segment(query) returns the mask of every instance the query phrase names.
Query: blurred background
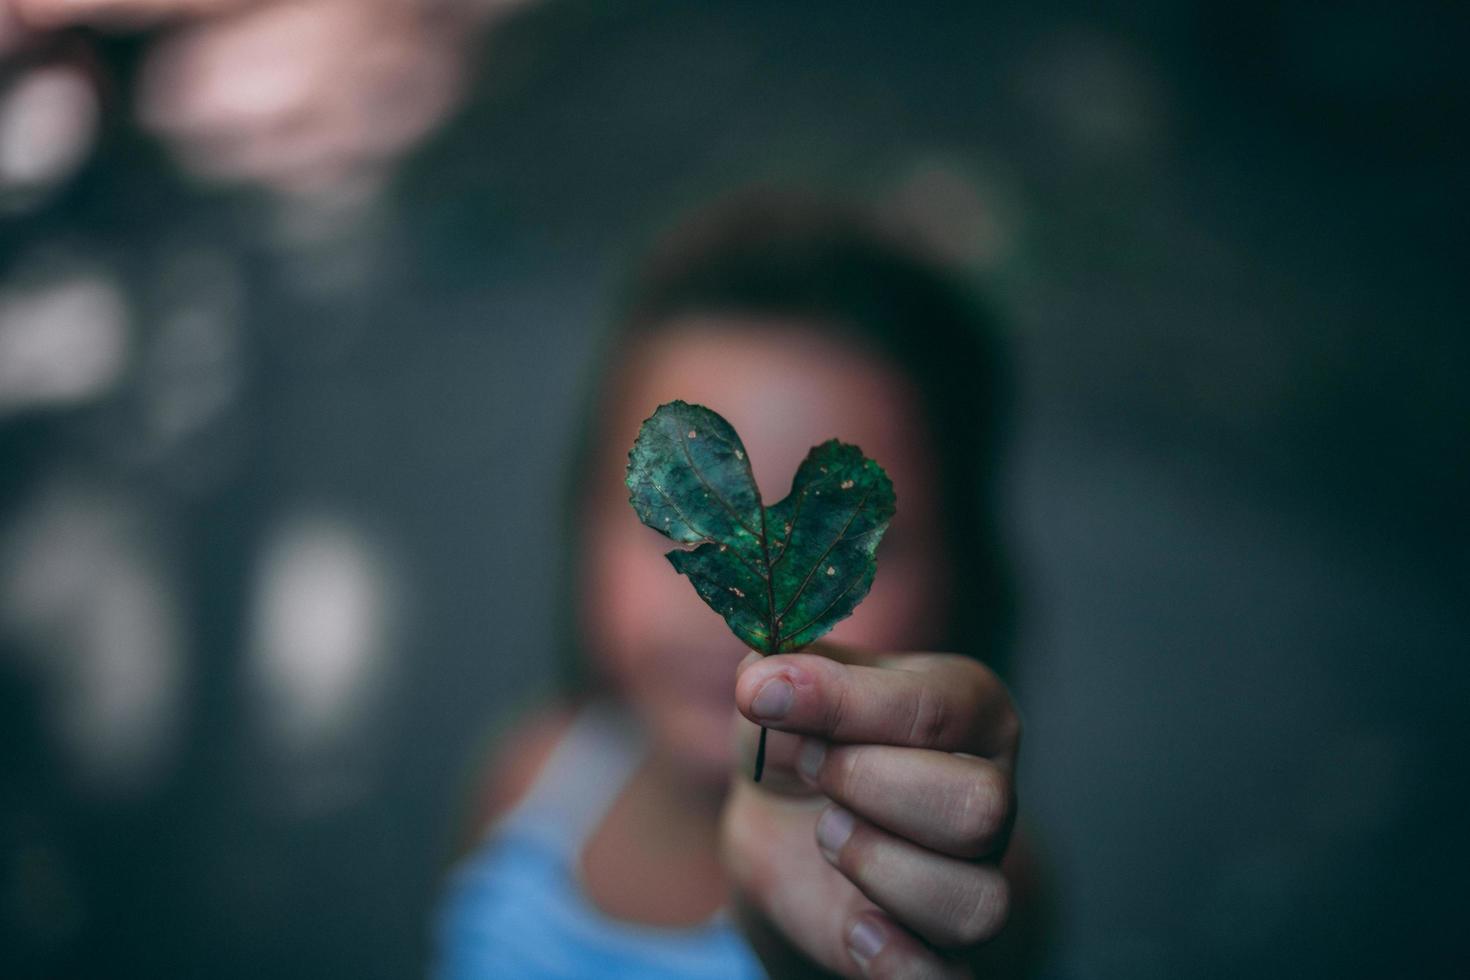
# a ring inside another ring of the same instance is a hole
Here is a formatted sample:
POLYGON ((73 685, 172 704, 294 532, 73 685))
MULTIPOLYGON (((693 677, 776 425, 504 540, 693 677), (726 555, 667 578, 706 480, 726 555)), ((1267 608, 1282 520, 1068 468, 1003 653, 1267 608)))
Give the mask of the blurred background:
POLYGON ((1007 521, 1025 595, 1013 686, 1026 723, 1020 798, 1045 855, 1058 912, 1046 975, 1069 978, 1448 976, 1464 963, 1464 763, 1470 688, 1470 388, 1467 384, 1464 7, 1352 2, 960 5, 421 0, 0 0, 0 975, 7 977, 409 977, 425 970, 435 896, 463 829, 485 744, 552 686, 561 481, 596 338, 642 248, 685 210, 755 182, 854 196, 927 239, 994 296, 1008 323, 1020 387, 1008 465, 1007 521))

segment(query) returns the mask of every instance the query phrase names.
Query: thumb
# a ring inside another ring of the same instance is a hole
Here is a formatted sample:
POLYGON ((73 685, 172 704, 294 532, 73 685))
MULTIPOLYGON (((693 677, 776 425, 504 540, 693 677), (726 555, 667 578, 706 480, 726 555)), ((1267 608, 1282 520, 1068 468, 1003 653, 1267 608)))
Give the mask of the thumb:
MULTIPOLYGON (((732 709, 732 736, 734 740, 734 770, 731 778, 748 789, 784 796, 811 796, 815 791, 798 775, 796 764, 803 740, 800 735, 768 729, 761 782, 755 783, 753 778, 759 747, 761 729, 737 709, 732 709)), ((751 665, 764 659, 762 653, 752 652, 737 666, 736 679, 751 665)))

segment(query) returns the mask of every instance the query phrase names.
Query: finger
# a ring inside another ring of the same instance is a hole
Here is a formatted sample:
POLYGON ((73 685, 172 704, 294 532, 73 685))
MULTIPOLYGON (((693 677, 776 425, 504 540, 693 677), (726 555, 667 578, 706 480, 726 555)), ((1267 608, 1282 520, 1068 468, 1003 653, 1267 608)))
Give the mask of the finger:
POLYGON ((883 658, 878 666, 846 664, 815 653, 773 655, 746 663, 737 675, 736 700, 740 712, 757 724, 840 742, 873 743, 969 752, 1009 760, 1019 739, 1020 723, 1004 685, 988 668, 973 659, 951 654, 902 654, 883 658))
POLYGON ((959 858, 975 858, 1001 852, 1013 823, 1015 810, 1013 782, 1005 768, 978 756, 893 746, 828 744, 816 738, 803 739, 795 763, 803 781, 877 826, 928 849, 959 858))
MULTIPOLYGON (((760 788, 767 792, 786 795, 813 796, 815 791, 796 772, 796 760, 803 738, 793 733, 765 730, 748 720, 736 709, 732 714, 732 733, 734 741, 735 773, 753 782, 754 764, 760 749, 761 732, 766 731, 766 744, 760 788)), ((752 651, 737 667, 737 673, 747 665, 760 659, 761 654, 752 651)))
MULTIPOLYGON (((822 805, 817 797, 801 800, 770 796, 748 781, 735 780, 721 826, 721 853, 735 889, 730 910, 766 962, 787 963, 790 953, 770 941, 773 928, 804 957, 846 977, 962 977, 944 957, 887 916, 813 846, 812 828, 822 805), (870 928, 857 928, 862 919, 870 919, 870 928)), ((786 975, 776 968, 771 975, 786 975)))
POLYGON ((832 804, 823 812, 816 825, 817 843, 824 856, 868 897, 897 921, 937 946, 951 948, 973 947, 992 938, 1002 928, 1009 910, 1009 887, 1003 874, 992 864, 963 861, 930 851, 897 837, 858 818, 845 809, 832 804))
POLYGON ((871 910, 857 914, 846 932, 848 954, 858 966, 863 976, 875 980, 962 980, 972 975, 964 965, 943 958, 879 910, 871 910))
POLYGON ((857 913, 876 907, 813 847, 812 829, 823 804, 820 798, 795 799, 772 796, 748 780, 732 780, 730 796, 721 821, 721 857, 735 891, 735 908, 747 935, 759 936, 763 930, 750 928, 764 921, 778 930, 788 942, 827 969, 856 977, 861 974, 845 948, 845 929, 857 913), (748 907, 759 913, 753 919, 746 914, 748 907))

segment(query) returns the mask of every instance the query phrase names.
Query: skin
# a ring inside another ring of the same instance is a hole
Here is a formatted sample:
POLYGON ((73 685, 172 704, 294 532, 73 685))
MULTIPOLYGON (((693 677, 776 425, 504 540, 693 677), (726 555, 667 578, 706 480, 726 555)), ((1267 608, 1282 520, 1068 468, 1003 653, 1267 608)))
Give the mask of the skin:
POLYGON ((828 636, 834 640, 878 649, 932 640, 943 573, 934 560, 940 549, 928 450, 914 435, 922 431, 915 399, 899 377, 874 358, 800 324, 699 319, 675 324, 655 343, 633 352, 612 400, 615 405, 598 445, 610 448, 598 464, 584 524, 583 637, 594 662, 627 694, 689 774, 716 787, 725 785, 735 752, 730 733, 731 689, 736 667, 748 651, 663 557, 674 544, 633 518, 623 480, 626 456, 642 422, 657 405, 680 396, 708 406, 726 417, 743 439, 764 501, 773 502, 787 495, 793 474, 812 446, 837 434, 882 463, 894 482, 900 506, 880 548, 879 574, 866 600, 828 636))
MULTIPOLYGON (((610 916, 668 926, 700 923, 728 902, 772 976, 807 976, 823 970, 855 978, 971 976, 972 963, 1008 918, 1012 887, 1000 864, 1014 819, 1013 773, 1020 725, 1008 693, 991 670, 956 654, 899 652, 932 645, 948 601, 931 455, 912 385, 874 355, 801 322, 702 317, 677 322, 627 358, 602 417, 602 445, 621 449, 598 462, 584 513, 581 626, 596 667, 643 719, 652 738, 649 755, 583 850, 581 876, 590 899, 610 916), (869 597, 813 651, 765 657, 746 650, 663 557, 670 543, 633 516, 621 480, 626 448, 654 406, 677 397, 705 404, 724 415, 742 436, 766 501, 779 500, 809 447, 835 434, 881 462, 896 486, 899 512, 880 547, 877 577, 869 597), (759 723, 770 729, 764 780, 750 781, 759 723)), ((557 724, 542 722, 542 734, 510 750, 539 760, 554 741, 557 724)), ((535 761, 507 771, 511 785, 529 783, 535 761)))

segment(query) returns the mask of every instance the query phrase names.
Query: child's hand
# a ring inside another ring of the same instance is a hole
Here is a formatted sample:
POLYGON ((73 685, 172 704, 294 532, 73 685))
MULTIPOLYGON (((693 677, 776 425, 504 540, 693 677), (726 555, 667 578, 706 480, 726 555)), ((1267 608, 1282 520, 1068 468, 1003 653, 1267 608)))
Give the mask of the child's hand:
POLYGON ((999 931, 1009 913, 1009 883, 998 866, 1014 821, 1013 772, 1021 724, 1005 686, 988 668, 970 658, 944 654, 871 654, 823 644, 822 652, 747 658, 737 673, 736 703, 743 717, 771 729, 763 781, 749 780, 757 725, 740 720, 742 756, 722 824, 723 857, 739 892, 737 905, 772 974, 780 974, 779 958, 748 920, 752 908, 808 958, 843 975, 888 978, 969 976, 962 960, 999 931))

